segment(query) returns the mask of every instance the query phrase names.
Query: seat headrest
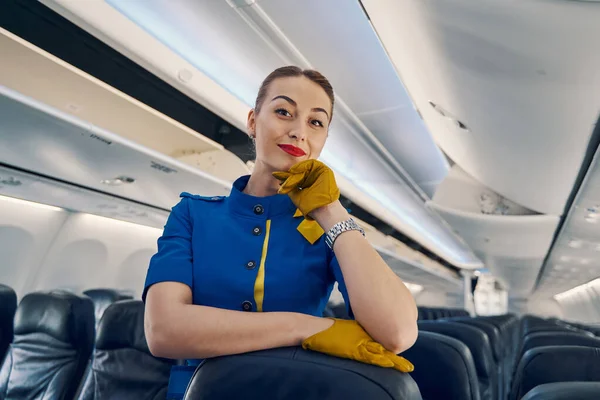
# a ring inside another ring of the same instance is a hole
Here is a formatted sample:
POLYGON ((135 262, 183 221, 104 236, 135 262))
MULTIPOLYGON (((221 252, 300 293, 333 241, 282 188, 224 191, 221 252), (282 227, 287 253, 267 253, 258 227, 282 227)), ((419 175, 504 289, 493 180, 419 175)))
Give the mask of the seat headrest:
POLYGON ((256 399, 322 400, 345 399, 421 400, 419 389, 410 375, 402 373, 390 368, 383 368, 354 361, 305 350, 299 347, 287 347, 209 359, 205 360, 196 370, 185 394, 185 399, 204 400, 211 400, 235 398, 256 399))
POLYGON ((140 300, 124 300, 112 304, 104 311, 104 315, 100 321, 96 337, 96 348, 100 350, 112 350, 124 348, 134 348, 141 351, 149 353, 149 351, 144 332, 144 303, 140 300))
POLYGON ((64 291, 54 291, 50 292, 35 292, 27 294, 21 301, 16 311, 14 329, 15 335, 24 335, 32 333, 45 333, 61 341, 77 347, 82 345, 87 347, 87 343, 93 341, 94 333, 94 308, 91 299, 64 291))
POLYGON ((554 383, 542 384, 529 391, 521 400, 571 400, 575 399, 580 400, 597 400, 600 396, 600 382, 558 382, 554 383))
POLYGON ((600 348, 566 345, 550 346, 538 347, 528 350, 523 356, 518 365, 513 382, 510 395, 511 400, 521 399, 528 391, 541 384, 557 382, 582 381, 600 381, 600 348))
POLYGON ((476 369, 480 378, 491 379, 495 373, 494 368, 494 362, 491 345, 488 336, 484 331, 473 326, 456 322, 446 321, 419 321, 418 326, 419 330, 439 333, 459 340, 467 345, 473 357, 476 369))
POLYGON ((110 304, 120 300, 132 299, 132 296, 127 295, 115 289, 103 288, 98 288, 96 289, 90 289, 83 292, 86 296, 90 297, 95 304, 110 304))
POLYGON ((0 318, 3 320, 7 319, 12 321, 14 316, 17 305, 17 298, 16 294, 13 289, 8 286, 0 284, 0 318))
POLYGON ((132 297, 124 294, 119 291, 114 289, 102 288, 97 288, 84 291, 83 294, 91 298, 94 304, 96 317, 97 322, 102 317, 103 313, 108 306, 116 301, 128 299, 132 299, 132 297))
POLYGON ((480 397, 478 379, 472 354, 464 343, 454 338, 433 332, 420 331, 417 340, 413 346, 401 354, 412 362, 415 368, 411 375, 419 386, 424 399, 446 399, 479 400, 480 397))

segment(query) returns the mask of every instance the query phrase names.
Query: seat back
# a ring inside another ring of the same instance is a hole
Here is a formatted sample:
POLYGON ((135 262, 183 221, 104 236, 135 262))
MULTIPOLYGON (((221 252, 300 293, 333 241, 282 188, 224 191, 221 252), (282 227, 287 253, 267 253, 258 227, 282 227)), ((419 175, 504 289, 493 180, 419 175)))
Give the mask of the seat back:
POLYGON ((411 375, 417 383, 424 399, 429 400, 480 400, 480 395, 477 374, 472 355, 467 346, 459 340, 433 332, 420 331, 417 341, 411 348, 405 351, 402 355, 412 362, 415 368, 411 375))
POLYGON ((94 304, 96 328, 106 308, 111 304, 117 301, 121 300, 132 299, 132 296, 126 295, 117 290, 113 289, 103 288, 99 288, 95 289, 90 289, 83 292, 83 294, 91 298, 94 304))
POLYGON ((13 329, 14 317, 17 306, 17 296, 13 289, 8 286, 0 284, 0 366, 9 346, 13 339, 13 329))
POLYGON ((479 320, 468 318, 460 317, 451 319, 451 320, 476 327, 484 331, 487 335, 489 339, 491 344, 495 362, 499 365, 503 359, 503 347, 502 338, 499 329, 495 326, 489 322, 483 320, 479 320))
POLYGON ((439 333, 459 340, 467 346, 472 354, 477 374, 481 398, 483 400, 495 400, 498 395, 497 367, 494 362, 491 346, 487 335, 481 330, 468 325, 449 321, 419 321, 418 326, 420 331, 426 331, 439 333))
POLYGON ((23 298, 16 311, 14 329, 14 339, 8 351, 0 372, 0 398, 7 400, 19 399, 42 400, 52 400, 72 399, 83 374, 92 350, 94 337, 94 311, 92 302, 89 298, 66 292, 31 292, 23 298))
POLYGON ((521 356, 531 349, 544 346, 554 346, 569 345, 593 347, 600 348, 600 338, 580 334, 572 332, 538 332, 527 335, 524 339, 521 352, 521 356))
POLYGON ((600 398, 600 382, 555 382, 557 383, 542 384, 529 391, 521 400, 596 400, 600 398))
POLYGON ((535 387, 542 384, 557 382, 592 381, 600 381, 600 349, 591 347, 577 346, 547 346, 534 348, 526 352, 518 365, 510 393, 509 399, 516 400, 520 399, 529 391, 535 387))
POLYGON ((79 400, 121 399, 142 399, 146 400, 165 399, 172 361, 156 358, 150 353, 144 334, 144 303, 139 300, 123 300, 109 305, 100 321, 92 362, 78 397, 79 400))
POLYGON ((287 347, 205 360, 196 370, 185 394, 186 400, 214 400, 243 398, 244 400, 281 399, 292 400, 375 399, 422 400, 419 389, 409 374, 402 373, 390 368, 383 368, 346 359, 333 357, 320 353, 303 350, 299 347, 287 347))

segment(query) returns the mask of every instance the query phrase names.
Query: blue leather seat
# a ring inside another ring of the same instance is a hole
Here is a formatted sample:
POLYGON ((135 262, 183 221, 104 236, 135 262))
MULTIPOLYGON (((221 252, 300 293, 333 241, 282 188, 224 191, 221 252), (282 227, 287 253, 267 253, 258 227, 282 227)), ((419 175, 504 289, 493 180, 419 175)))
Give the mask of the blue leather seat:
POLYGON ((98 288, 94 289, 90 289, 83 292, 83 294, 91 298, 94 304, 95 314, 96 328, 106 308, 111 304, 117 301, 121 300, 132 299, 132 296, 126 295, 117 290, 113 289, 103 288, 98 288))
POLYGON ((600 382, 558 382, 557 383, 541 384, 530 391, 520 400, 596 400, 600 399, 600 382))
POLYGON ((503 359, 504 354, 503 349, 504 349, 502 337, 500 332, 498 328, 491 323, 484 320, 480 320, 471 318, 460 317, 456 318, 449 319, 449 321, 454 321, 462 323, 476 327, 484 331, 487 335, 489 339, 491 344, 495 362, 499 365, 503 359))
POLYGON ((591 347, 577 346, 545 346, 534 348, 526 352, 519 364, 514 378, 509 398, 511 400, 518 400, 532 389, 539 385, 556 382, 593 381, 600 381, 600 349, 591 347))
POLYGON ((136 399, 153 400, 165 400, 172 361, 155 358, 149 351, 144 333, 144 303, 139 300, 123 300, 109 305, 105 312, 99 324, 93 358, 84 383, 77 398, 79 400, 98 400, 109 399, 130 400, 136 399))
POLYGON ((91 299, 66 292, 57 292, 48 293, 36 292, 26 295, 18 306, 15 317, 14 338, 0 371, 0 398, 5 400, 28 399, 70 399, 74 396, 91 354, 94 338, 94 309, 91 299))
POLYGON ((480 392, 480 396, 482 400, 494 400, 498 398, 498 389, 499 384, 498 380, 497 367, 494 361, 490 343, 486 334, 481 330, 466 324, 448 321, 419 321, 418 326, 420 331, 426 331, 439 333, 457 339, 466 344, 472 354, 477 374, 480 392))
POLYGON ((415 368, 411 375, 417 383, 424 400, 480 400, 480 394, 477 373, 472 355, 468 347, 460 341, 445 335, 420 330, 418 338, 413 346, 401 354, 414 364, 415 368))
POLYGON ((593 347, 600 348, 600 338, 580 334, 572 332, 537 332, 527 335, 524 339, 519 359, 529 350, 536 347, 549 346, 556 346, 569 345, 593 347))
POLYGON ((421 400, 422 398, 416 383, 410 375, 388 368, 383 368, 350 360, 328 356, 324 354, 304 350, 299 347, 288 347, 210 359, 206 360, 196 369, 185 395, 185 400, 210 400, 233 399, 247 400, 280 399, 293 400, 374 399, 421 400))
POLYGON ((17 306, 17 296, 13 289, 8 286, 0 284, 0 366, 9 346, 13 339, 13 331, 14 317, 17 306))

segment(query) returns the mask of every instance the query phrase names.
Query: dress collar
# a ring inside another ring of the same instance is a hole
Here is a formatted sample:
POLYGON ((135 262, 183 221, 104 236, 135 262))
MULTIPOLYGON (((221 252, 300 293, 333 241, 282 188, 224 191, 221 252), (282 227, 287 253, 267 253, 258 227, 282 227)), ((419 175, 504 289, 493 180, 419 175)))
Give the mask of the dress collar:
POLYGON ((240 215, 257 218, 268 219, 278 215, 282 215, 286 214, 293 215, 296 210, 295 206, 288 195, 277 194, 269 196, 258 197, 243 193, 251 175, 246 175, 237 179, 233 184, 228 200, 229 207, 231 212, 240 215))

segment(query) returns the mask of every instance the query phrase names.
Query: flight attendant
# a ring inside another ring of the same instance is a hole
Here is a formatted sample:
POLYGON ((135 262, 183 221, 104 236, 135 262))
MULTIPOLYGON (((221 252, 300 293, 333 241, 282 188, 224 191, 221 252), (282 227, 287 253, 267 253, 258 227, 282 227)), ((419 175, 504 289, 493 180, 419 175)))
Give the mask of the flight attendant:
MULTIPOLYGON (((256 158, 253 174, 235 180, 229 196, 205 197, 182 192, 180 202, 174 206, 158 242, 158 252, 151 258, 142 298, 145 302, 145 333, 150 350, 155 356, 174 359, 186 359, 192 367, 201 359, 272 348, 301 345, 306 349, 408 372, 413 368, 409 361, 397 355, 412 346, 417 337, 417 309, 412 295, 365 238, 363 232, 339 201, 340 193, 331 170, 317 159, 325 144, 333 114, 334 92, 328 80, 318 72, 291 67, 283 67, 272 72, 261 85, 254 108, 249 113, 247 121, 248 134, 255 140, 256 158), (341 320, 321 317, 336 280, 353 320, 341 320)), ((172 372, 170 393, 183 392, 191 375, 172 372)))

